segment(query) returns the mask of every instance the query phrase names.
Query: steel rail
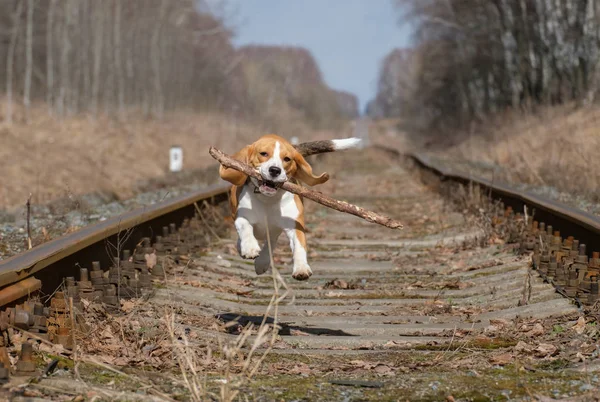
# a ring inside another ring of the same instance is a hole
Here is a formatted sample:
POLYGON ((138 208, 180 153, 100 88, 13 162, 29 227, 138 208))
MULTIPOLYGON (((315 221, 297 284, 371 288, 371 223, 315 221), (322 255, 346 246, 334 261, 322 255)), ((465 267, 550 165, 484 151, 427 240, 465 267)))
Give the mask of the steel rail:
POLYGON ((95 259, 109 261, 105 242, 126 232, 135 229, 127 239, 127 244, 134 244, 145 236, 159 234, 161 227, 173 222, 179 224, 186 218, 194 216, 195 209, 194 204, 206 200, 216 203, 226 200, 229 185, 219 184, 195 192, 189 193, 151 205, 139 208, 94 224, 84 227, 77 231, 57 238, 0 262, 0 300, 6 302, 2 295, 9 294, 15 290, 10 287, 19 287, 19 282, 35 274, 42 282, 45 288, 59 284, 64 276, 64 271, 59 275, 53 275, 54 271, 46 269, 60 265, 68 271, 76 272, 76 264, 86 264, 92 262, 79 254, 93 247, 95 252, 87 255, 96 254, 95 259), (102 252, 106 255, 103 259, 102 252))
MULTIPOLYGON (((523 212, 526 205, 530 215, 534 212, 534 219, 552 226, 556 230, 579 239, 583 243, 587 245, 587 251, 590 256, 592 251, 600 251, 600 217, 565 204, 545 198, 527 191, 517 189, 507 184, 494 182, 471 174, 467 175, 437 161, 425 154, 419 153, 412 153, 406 155, 421 168, 433 173, 442 180, 451 180, 464 184, 473 183, 488 191, 493 198, 501 200, 506 206, 510 206, 517 212, 523 212)), ((399 155, 399 152, 387 149, 399 155)))

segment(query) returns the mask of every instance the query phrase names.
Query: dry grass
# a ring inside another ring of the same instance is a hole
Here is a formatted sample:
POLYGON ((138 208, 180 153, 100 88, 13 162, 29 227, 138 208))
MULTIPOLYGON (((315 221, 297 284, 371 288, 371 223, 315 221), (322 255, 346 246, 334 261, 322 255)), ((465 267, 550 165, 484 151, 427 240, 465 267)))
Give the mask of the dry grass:
POLYGON ((184 150, 184 170, 195 169, 214 164, 207 151, 211 144, 231 153, 266 132, 277 130, 279 134, 288 137, 297 136, 303 140, 331 138, 342 134, 329 131, 314 131, 300 120, 272 123, 240 121, 233 116, 191 111, 167 114, 162 121, 151 120, 130 114, 124 122, 102 117, 95 121, 85 115, 59 120, 49 117, 43 105, 37 105, 32 112, 30 124, 22 123, 22 110, 16 110, 15 124, 9 125, 0 122, 0 158, 2 169, 2 185, 0 189, 0 208, 9 208, 24 204, 31 192, 33 196, 32 202, 39 204, 61 197, 83 194, 98 190, 113 192, 120 198, 131 197, 133 184, 140 180, 165 176, 168 166, 168 149, 173 145, 181 145, 184 150))
POLYGON ((533 113, 511 111, 491 117, 483 124, 472 124, 471 130, 460 132, 426 133, 403 130, 404 123, 398 119, 377 120, 371 124, 370 133, 372 142, 398 149, 402 152, 424 151, 454 162, 456 167, 493 180, 497 179, 511 183, 522 183, 537 186, 551 186, 565 193, 588 196, 593 202, 598 200, 597 189, 600 185, 600 159, 596 157, 600 144, 598 129, 600 121, 600 106, 580 108, 570 104, 565 106, 542 108, 533 113))
POLYGON ((541 110, 537 113, 528 115, 513 113, 498 117, 481 127, 475 129, 469 134, 465 135, 465 140, 443 151, 444 156, 478 163, 484 171, 486 166, 498 165, 493 174, 510 182, 552 186, 562 191, 589 195, 593 195, 600 184, 600 159, 596 157, 600 144, 600 137, 598 133, 598 124, 600 120, 600 108, 596 107, 591 108, 577 109, 570 105, 541 110))
MULTIPOLYGON (((177 330, 176 315, 173 310, 167 313, 165 319, 166 329, 170 336, 173 353, 181 374, 182 381, 189 392, 190 400, 197 402, 208 400, 216 400, 230 402, 238 399, 240 388, 253 378, 272 349, 278 336, 279 327, 278 322, 278 311, 280 303, 288 296, 288 285, 275 266, 273 259, 273 249, 270 237, 267 233, 273 287, 273 294, 265 311, 260 325, 257 327, 249 322, 235 339, 227 341, 219 339, 218 345, 221 358, 220 370, 218 374, 220 386, 218 394, 210 393, 207 388, 207 376, 206 365, 207 359, 199 359, 194 347, 188 341, 187 335, 177 330), (273 317, 272 323, 267 322, 269 317, 273 317)), ((210 360, 215 358, 208 344, 205 354, 210 360)), ((238 325, 233 322, 225 325, 238 325)))

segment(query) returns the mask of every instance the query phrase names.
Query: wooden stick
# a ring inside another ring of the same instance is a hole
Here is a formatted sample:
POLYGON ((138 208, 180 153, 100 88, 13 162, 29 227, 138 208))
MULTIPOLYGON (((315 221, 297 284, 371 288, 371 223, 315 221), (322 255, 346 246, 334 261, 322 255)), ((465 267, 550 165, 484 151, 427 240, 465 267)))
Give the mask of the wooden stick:
MULTIPOLYGON (((352 204, 334 199, 316 191, 288 182, 284 182, 281 187, 282 189, 301 196, 333 209, 354 215, 373 223, 376 223, 392 229, 402 229, 403 225, 398 221, 388 217, 362 208, 352 204)), ((218 161, 223 166, 237 170, 256 179, 263 180, 259 173, 248 165, 232 158, 214 147, 209 148, 210 155, 218 161)))

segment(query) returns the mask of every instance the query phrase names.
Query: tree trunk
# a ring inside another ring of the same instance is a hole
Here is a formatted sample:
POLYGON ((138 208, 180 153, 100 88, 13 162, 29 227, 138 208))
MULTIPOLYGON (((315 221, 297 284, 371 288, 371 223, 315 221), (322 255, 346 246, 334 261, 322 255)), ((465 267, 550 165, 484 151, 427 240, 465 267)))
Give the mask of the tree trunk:
POLYGON ((71 45, 70 36, 71 14, 71 2, 74 0, 66 0, 64 6, 64 13, 61 40, 60 72, 60 84, 58 108, 58 113, 60 116, 64 116, 68 114, 68 96, 70 89, 70 79, 69 58, 71 45))
POLYGON ((10 41, 6 63, 7 74, 6 83, 6 97, 5 122, 10 125, 13 120, 13 84, 14 68, 15 50, 20 26, 20 22, 23 3, 19 1, 16 9, 12 16, 12 25, 10 41))
POLYGON ((46 80, 46 100, 48 113, 53 116, 54 87, 54 77, 53 54, 53 28, 54 18, 55 14, 56 0, 50 0, 49 4, 47 20, 46 39, 46 80))
POLYGON ((154 30, 152 38, 152 64, 154 72, 154 96, 155 100, 154 107, 154 117, 162 120, 164 107, 164 98, 162 89, 161 70, 161 54, 160 43, 163 21, 166 11, 167 0, 161 0, 160 7, 159 18, 157 24, 157 26, 154 30))
POLYGON ((124 120, 125 109, 124 100, 124 84, 123 69, 121 57, 121 6, 121 0, 116 0, 115 9, 114 34, 114 67, 117 80, 118 104, 118 115, 121 120, 124 120))
POLYGON ((91 102, 92 108, 92 113, 95 119, 98 113, 99 96, 101 76, 101 66, 103 42, 104 15, 103 2, 96 2, 94 5, 95 22, 94 39, 95 37, 94 46, 94 61, 93 66, 92 89, 92 98, 91 102))
POLYGON ((30 120, 31 92, 31 85, 33 62, 33 24, 34 0, 27 0, 27 16, 26 39, 26 64, 25 69, 24 90, 23 101, 25 112, 25 120, 28 124, 30 120))

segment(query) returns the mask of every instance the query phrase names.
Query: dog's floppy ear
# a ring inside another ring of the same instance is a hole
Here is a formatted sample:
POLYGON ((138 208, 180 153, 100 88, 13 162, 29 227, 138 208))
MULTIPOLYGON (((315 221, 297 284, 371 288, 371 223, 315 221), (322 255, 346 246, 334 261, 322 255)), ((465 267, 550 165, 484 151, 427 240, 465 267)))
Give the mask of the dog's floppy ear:
POLYGON ((294 157, 297 167, 295 177, 299 180, 310 186, 313 186, 318 184, 322 184, 328 181, 329 177, 328 173, 324 173, 319 176, 315 176, 312 171, 312 168, 308 162, 304 158, 299 152, 295 152, 294 157))
MULTIPOLYGON (((236 186, 242 186, 246 181, 248 176, 243 173, 231 168, 227 168, 221 165, 219 169, 219 173, 221 178, 231 183, 236 186)), ((248 145, 238 152, 232 156, 232 158, 245 163, 249 164, 252 159, 254 155, 254 145, 248 145)))

